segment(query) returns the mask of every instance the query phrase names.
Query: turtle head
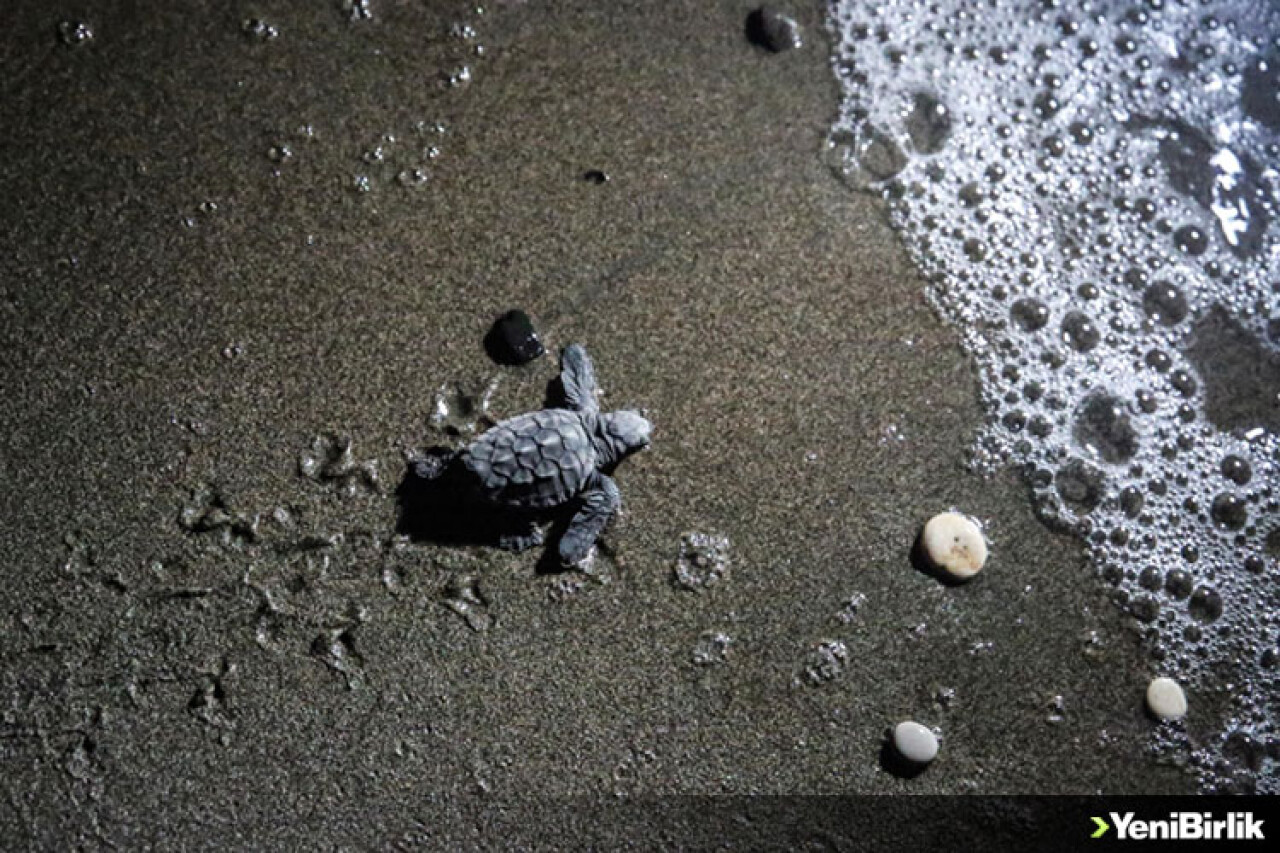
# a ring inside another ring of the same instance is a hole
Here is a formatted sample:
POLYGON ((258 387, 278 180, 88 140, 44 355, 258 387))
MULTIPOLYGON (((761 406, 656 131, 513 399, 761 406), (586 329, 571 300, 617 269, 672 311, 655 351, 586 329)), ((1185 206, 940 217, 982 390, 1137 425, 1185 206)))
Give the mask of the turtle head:
POLYGON ((652 425, 639 411, 625 410, 601 415, 598 420, 596 449, 604 465, 608 465, 618 461, 635 452, 649 447, 652 425))

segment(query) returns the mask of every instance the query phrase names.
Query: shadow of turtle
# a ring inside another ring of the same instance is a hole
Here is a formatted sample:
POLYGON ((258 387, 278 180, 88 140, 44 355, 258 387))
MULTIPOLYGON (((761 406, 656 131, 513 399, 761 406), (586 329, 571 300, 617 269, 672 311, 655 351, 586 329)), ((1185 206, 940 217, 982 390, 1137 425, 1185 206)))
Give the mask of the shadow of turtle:
POLYGON ((500 513, 488 511, 476 502, 467 501, 464 485, 454 470, 454 453, 446 447, 431 447, 421 457, 409 463, 396 491, 399 512, 396 527, 397 533, 409 536, 412 541, 451 545, 497 545, 512 523, 500 513))
POLYGON ((572 570, 573 566, 567 566, 562 562, 559 551, 559 543, 568 526, 577 502, 572 500, 569 504, 551 511, 541 517, 551 519, 551 526, 545 530, 545 543, 543 551, 535 565, 535 572, 539 575, 561 574, 572 570))
POLYGON ((544 391, 543 408, 566 408, 568 404, 568 398, 561 374, 557 374, 546 382, 544 391))
POLYGON ((533 512, 503 507, 488 507, 478 501, 468 499, 466 482, 454 467, 454 452, 445 447, 432 447, 420 458, 409 463, 396 491, 398 510, 396 532, 407 536, 413 541, 453 546, 470 545, 505 548, 505 540, 528 532, 530 522, 539 523, 552 522, 544 541, 550 543, 538 560, 535 570, 540 574, 565 572, 556 545, 567 527, 576 501, 553 509, 533 512))

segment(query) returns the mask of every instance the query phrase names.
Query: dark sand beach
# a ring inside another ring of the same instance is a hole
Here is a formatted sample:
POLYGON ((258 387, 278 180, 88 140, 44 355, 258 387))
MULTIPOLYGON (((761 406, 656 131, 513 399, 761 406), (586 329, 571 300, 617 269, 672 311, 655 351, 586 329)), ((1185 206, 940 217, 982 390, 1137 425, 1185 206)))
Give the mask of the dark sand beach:
POLYGON ((772 55, 744 40, 745 2, 437 6, 373 1, 371 20, 354 20, 336 3, 198 3, 143 12, 134 4, 4 4, 0 290, 4 392, 0 555, 0 828, 18 847, 375 844, 411 837, 473 839, 484 827, 421 823, 441 796, 737 794, 1190 792, 1190 776, 1152 760, 1141 695, 1152 672, 1138 635, 1096 579, 1079 542, 1039 524, 1016 471, 982 479, 964 466, 983 416, 978 381, 953 329, 939 322, 880 202, 836 180, 821 154, 837 101, 820 3, 790 4, 806 36, 803 49, 772 55), (593 354, 608 408, 643 407, 656 426, 653 447, 618 467, 624 504, 588 572, 539 572, 539 553, 445 546, 398 535, 397 489, 413 451, 465 444, 486 388, 493 420, 540 407, 560 347, 576 340, 593 354), (951 506, 984 520, 993 557, 973 583, 948 587, 913 567, 908 554, 921 523, 951 506), (530 312, 551 354, 523 368, 495 366, 481 346, 491 321, 510 307, 530 312), (925 774, 903 779, 880 766, 886 730, 906 717, 939 728, 942 753, 925 774), (686 590, 673 577, 683 537, 700 532, 727 539, 728 568, 715 584, 686 590), (60 21, 85 21, 94 36, 77 44, 58 36, 60 21), (694 661, 703 633, 721 633, 707 664, 694 661), (442 386, 454 433, 432 420, 442 386), (278 36, 242 31, 257 16, 278 36))

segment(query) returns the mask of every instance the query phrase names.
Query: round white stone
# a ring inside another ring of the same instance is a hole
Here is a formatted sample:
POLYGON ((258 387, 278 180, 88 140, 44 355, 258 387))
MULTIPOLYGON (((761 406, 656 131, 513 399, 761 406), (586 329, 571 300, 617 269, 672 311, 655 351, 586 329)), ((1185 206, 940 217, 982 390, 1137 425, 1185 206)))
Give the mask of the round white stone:
POLYGON ((956 579, 967 579, 977 574, 984 566, 988 553, 987 544, 977 523, 965 516, 955 512, 944 512, 933 517, 926 523, 922 535, 922 545, 926 556, 933 565, 956 579))
POLYGON ((914 763, 923 764, 929 763, 937 756, 939 745, 937 738, 930 729, 913 721, 905 721, 898 724, 893 731, 893 743, 896 750, 903 758, 914 763))
POLYGON ((1163 677, 1156 677, 1150 683, 1146 692, 1146 703, 1151 713, 1160 720, 1179 720, 1186 716, 1188 709, 1188 703, 1184 692, 1180 685, 1171 678, 1163 677))

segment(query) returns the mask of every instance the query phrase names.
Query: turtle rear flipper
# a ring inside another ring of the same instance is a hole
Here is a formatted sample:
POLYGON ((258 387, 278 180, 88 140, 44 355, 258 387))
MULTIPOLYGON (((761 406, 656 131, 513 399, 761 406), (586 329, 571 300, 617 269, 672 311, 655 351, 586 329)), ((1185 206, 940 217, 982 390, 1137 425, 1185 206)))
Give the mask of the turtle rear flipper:
POLYGON ((559 543, 559 556, 564 565, 574 565, 584 560, 606 524, 621 505, 620 492, 615 482, 609 477, 597 471, 589 481, 582 495, 582 503, 572 518, 559 543))
POLYGON ((563 350, 561 357, 561 374, 560 379, 567 405, 572 410, 587 413, 595 413, 599 410, 597 395, 598 388, 592 361, 583 346, 579 344, 571 344, 563 350))
POLYGON ((500 534, 497 541, 498 547, 506 551, 520 552, 542 544, 544 540, 542 529, 534 521, 530 521, 521 529, 514 529, 505 531, 500 534))
POLYGON ((439 479, 447 468, 451 457, 439 456, 429 456, 412 460, 409 465, 411 471, 418 480, 425 482, 429 482, 439 479))

